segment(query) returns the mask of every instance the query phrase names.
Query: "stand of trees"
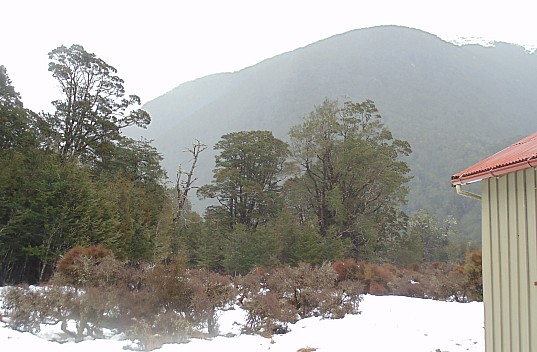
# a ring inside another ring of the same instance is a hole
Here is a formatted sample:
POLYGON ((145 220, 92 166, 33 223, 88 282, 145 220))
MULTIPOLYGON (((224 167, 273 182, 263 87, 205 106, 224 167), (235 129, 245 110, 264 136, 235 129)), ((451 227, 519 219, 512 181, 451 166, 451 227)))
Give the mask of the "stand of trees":
POLYGON ((61 46, 51 52, 49 69, 61 88, 64 98, 53 102, 56 112, 37 114, 24 108, 20 96, 12 85, 5 67, 0 66, 0 275, 5 282, 37 282, 49 278, 62 254, 75 246, 101 244, 113 250, 119 257, 130 261, 153 260, 161 253, 164 242, 160 240, 170 223, 165 210, 172 209, 162 182, 166 174, 160 165, 161 157, 148 141, 128 139, 121 134, 122 128, 133 125, 144 126, 151 121, 146 111, 131 109, 141 102, 137 96, 125 96, 122 80, 115 75, 116 70, 77 44, 68 48, 61 46))
POLYGON ((178 257, 185 258, 189 266, 233 274, 245 274, 257 266, 306 263, 317 264, 344 258, 409 265, 429 261, 461 261, 468 247, 451 243, 448 239, 456 237, 449 219, 436 219, 424 210, 410 217, 400 210, 406 199, 409 168, 403 158, 412 152, 408 142, 393 138, 372 101, 342 103, 327 99, 290 130, 290 145, 274 137, 270 131, 243 131, 225 134, 214 147, 218 152, 213 183, 199 187, 194 184, 195 162, 206 147, 199 142, 192 152, 195 157, 185 182, 178 178, 174 188, 166 186, 166 174, 160 164, 162 157, 149 141, 128 139, 121 130, 129 126, 145 127, 152 120, 147 112, 136 107, 141 101, 136 95, 126 96, 123 85, 114 68, 79 45, 68 47, 62 46, 51 51, 49 70, 62 88, 63 98, 53 102, 54 112, 37 114, 25 108, 4 67, 0 65, 0 282, 39 282, 49 278, 62 255, 75 246, 101 245, 112 251, 116 258, 135 265, 144 262, 165 262, 178 257), (189 190, 197 189, 198 196, 217 200, 202 216, 192 211, 186 198, 189 190))

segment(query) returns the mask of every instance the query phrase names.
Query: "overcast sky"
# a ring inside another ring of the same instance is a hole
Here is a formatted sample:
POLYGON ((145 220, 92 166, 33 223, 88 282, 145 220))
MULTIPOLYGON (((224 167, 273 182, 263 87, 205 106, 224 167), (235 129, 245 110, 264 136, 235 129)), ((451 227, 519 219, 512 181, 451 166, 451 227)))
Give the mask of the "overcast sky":
POLYGON ((258 0, 129 0, 0 0, 0 22, 2 26, 2 38, 0 42, 0 64, 5 66, 15 88, 21 95, 25 106, 35 111, 52 111, 50 101, 59 97, 59 92, 48 70, 48 52, 61 45, 79 44, 118 70, 118 74, 125 82, 127 94, 137 94, 144 103, 163 94, 184 82, 214 73, 236 71, 274 56, 353 29, 392 24, 417 28, 437 35, 447 40, 460 36, 477 37, 537 47, 537 25, 534 1, 414 0, 332 0, 328 1, 258 0))

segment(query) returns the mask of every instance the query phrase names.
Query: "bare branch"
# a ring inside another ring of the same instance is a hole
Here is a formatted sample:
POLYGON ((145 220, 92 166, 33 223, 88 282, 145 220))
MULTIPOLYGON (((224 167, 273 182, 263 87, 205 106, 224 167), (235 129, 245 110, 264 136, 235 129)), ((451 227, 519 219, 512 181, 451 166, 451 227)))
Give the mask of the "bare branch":
POLYGON ((186 170, 182 169, 182 165, 180 164, 177 171, 176 180, 176 188, 178 204, 178 209, 175 215, 174 219, 174 223, 177 223, 178 219, 183 215, 184 208, 187 200, 189 191, 194 188, 193 183, 198 179, 193 177, 195 169, 200 153, 207 149, 207 145, 203 144, 197 139, 193 144, 191 148, 184 150, 192 155, 192 161, 190 169, 188 172, 186 170), (186 180, 182 180, 183 175, 186 175, 186 180))

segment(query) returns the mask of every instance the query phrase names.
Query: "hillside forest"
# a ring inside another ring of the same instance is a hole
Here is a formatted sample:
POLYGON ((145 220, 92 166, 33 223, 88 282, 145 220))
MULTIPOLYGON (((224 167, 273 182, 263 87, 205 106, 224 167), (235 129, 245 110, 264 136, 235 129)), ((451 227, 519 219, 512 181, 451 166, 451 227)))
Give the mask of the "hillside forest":
POLYGON ((123 85, 114 68, 79 45, 68 47, 60 46, 49 53, 49 71, 61 87, 63 98, 52 103, 56 111, 36 113, 25 108, 4 67, 0 69, 0 165, 0 274, 4 283, 36 283, 49 279, 63 254, 74 247, 101 245, 112 251, 115 257, 130 263, 164 262, 183 255, 189 266, 227 274, 246 274, 255 267, 305 263, 316 264, 343 259, 407 266, 429 262, 463 262, 471 246, 449 240, 457 238, 451 217, 435 218, 425 208, 409 215, 402 210, 407 195, 410 169, 404 158, 412 153, 411 144, 394 138, 373 101, 341 101, 324 99, 289 130, 289 144, 273 136, 271 131, 243 131, 226 133, 215 146, 216 158, 212 182, 195 188, 196 163, 210 147, 197 140, 190 141, 191 164, 181 166, 176 176, 169 179, 161 165, 162 156, 148 139, 133 140, 121 132, 128 126, 146 127, 151 121, 150 114, 137 107, 141 100, 135 95, 126 95, 123 85), (213 199, 203 215, 190 208, 190 198, 213 199))
POLYGON ((435 218, 425 208, 409 215, 404 211, 411 171, 405 159, 413 152, 409 142, 395 138, 383 122, 382 113, 372 100, 357 101, 324 99, 288 131, 289 143, 275 137, 270 130, 229 131, 212 147, 194 139, 186 151, 190 158, 170 179, 161 165, 162 156, 149 140, 128 138, 122 131, 128 127, 144 128, 152 122, 149 113, 138 107, 140 100, 137 95, 127 95, 115 68, 78 45, 58 47, 49 53, 49 70, 61 88, 62 98, 52 103, 56 111, 37 113, 26 109, 4 66, 0 68, 0 285, 14 286, 3 295, 3 309, 10 314, 9 325, 18 330, 36 332, 42 324, 60 323, 63 331, 79 340, 86 336, 99 337, 104 327, 113 327, 138 339, 141 349, 150 350, 168 342, 180 342, 203 331, 214 334, 217 329, 217 310, 235 301, 248 311, 248 330, 268 334, 285 332, 287 323, 318 314, 333 319, 357 311, 361 293, 392 294, 462 301, 482 299, 480 252, 466 242, 458 242, 453 218, 435 218), (212 182, 197 187, 196 165, 210 147, 216 152, 212 182), (192 196, 212 201, 202 215, 191 208, 192 196), (77 320, 76 331, 69 330, 68 320, 77 320), (24 284, 42 284, 42 290, 34 290, 24 284))

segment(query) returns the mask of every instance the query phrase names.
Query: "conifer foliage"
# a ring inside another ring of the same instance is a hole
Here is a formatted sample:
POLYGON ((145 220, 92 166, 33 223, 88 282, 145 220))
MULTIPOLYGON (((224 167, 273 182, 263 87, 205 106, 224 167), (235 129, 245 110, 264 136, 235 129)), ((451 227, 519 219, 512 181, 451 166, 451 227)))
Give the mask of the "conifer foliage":
POLYGON ((150 122, 150 116, 143 110, 130 110, 141 101, 134 95, 125 97, 123 80, 116 75, 116 70, 94 54, 86 52, 82 46, 74 45, 68 48, 63 46, 51 51, 49 69, 61 88, 64 98, 53 102, 56 112, 37 114, 25 109, 19 95, 13 87, 4 67, 0 65, 0 283, 39 282, 50 278, 60 257, 72 247, 103 244, 121 258, 139 260, 162 255, 169 221, 164 211, 171 210, 163 183, 165 174, 160 165, 162 158, 148 140, 134 141, 122 135, 122 128, 133 125, 144 126, 150 122))

